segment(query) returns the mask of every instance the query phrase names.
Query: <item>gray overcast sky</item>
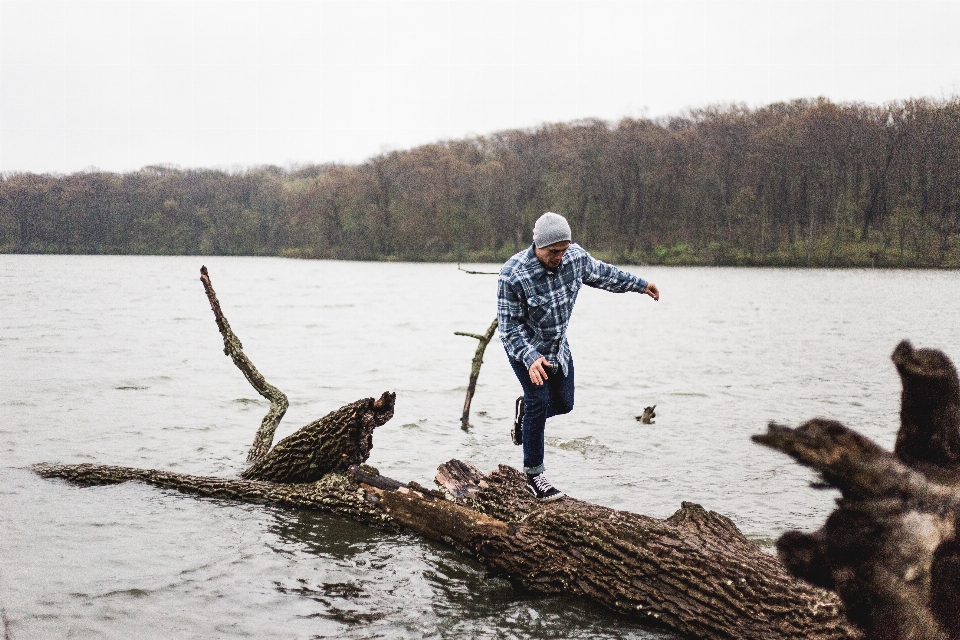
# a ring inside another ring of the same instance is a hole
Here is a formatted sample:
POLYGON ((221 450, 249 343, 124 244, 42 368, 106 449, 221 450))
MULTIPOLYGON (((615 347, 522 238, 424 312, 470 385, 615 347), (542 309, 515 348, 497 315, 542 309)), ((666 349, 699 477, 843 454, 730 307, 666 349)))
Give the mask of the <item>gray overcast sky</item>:
POLYGON ((0 1, 0 171, 71 172, 93 167, 122 172, 161 162, 188 167, 361 161, 385 150, 408 148, 433 141, 584 118, 658 117, 705 105, 734 102, 755 106, 796 98, 824 96, 833 100, 879 103, 912 97, 949 98, 960 91, 960 2, 761 1, 757 2, 525 1, 465 1, 352 0, 345 2, 203 1, 14 2, 0 1))

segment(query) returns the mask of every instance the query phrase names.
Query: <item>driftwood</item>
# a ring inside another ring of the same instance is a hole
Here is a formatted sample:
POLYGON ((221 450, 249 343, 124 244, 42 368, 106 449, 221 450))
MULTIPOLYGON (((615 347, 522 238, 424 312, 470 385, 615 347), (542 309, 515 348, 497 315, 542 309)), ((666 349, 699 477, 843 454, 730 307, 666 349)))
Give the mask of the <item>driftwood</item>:
POLYGON ((652 424, 655 422, 653 420, 656 416, 655 409, 657 405, 652 405, 644 408, 642 415, 636 416, 636 420, 644 424, 652 424))
POLYGON ((893 453, 835 421, 814 419, 795 429, 771 424, 766 434, 754 436, 755 441, 781 451, 819 472, 825 486, 836 487, 843 495, 821 529, 813 533, 787 532, 777 542, 779 556, 794 574, 814 584, 836 591, 844 601, 849 618, 873 640, 943 640, 960 637, 960 542, 957 535, 960 510, 960 386, 954 366, 940 350, 915 349, 905 341, 898 345, 892 357, 902 380, 901 423, 893 453))
POLYGON ((499 272, 491 272, 479 271, 463 269, 458 261, 457 266, 458 270, 462 271, 468 274, 477 275, 499 275, 499 272))
POLYGON ((368 459, 372 444, 372 431, 392 418, 395 394, 385 393, 376 402, 371 398, 360 400, 307 425, 271 448, 275 431, 288 406, 288 399, 281 391, 267 382, 243 352, 240 340, 234 333, 222 311, 206 267, 202 265, 200 278, 224 342, 224 353, 229 356, 255 389, 271 402, 270 408, 263 420, 248 454, 247 461, 253 464, 240 475, 246 480, 265 480, 284 483, 310 482, 318 480, 330 471, 343 471, 352 465, 360 464, 368 459))
MULTIPOLYGON (((553 503, 538 503, 523 488, 523 473, 505 465, 486 475, 467 463, 452 460, 440 466, 436 479, 439 490, 396 481, 363 464, 369 456, 373 430, 391 417, 396 396, 386 392, 377 400, 369 398, 347 405, 284 439, 238 478, 203 477, 160 471, 90 464, 72 465, 38 464, 34 468, 39 475, 90 485, 138 481, 195 495, 327 512, 388 530, 407 530, 462 551, 520 588, 543 594, 577 594, 639 620, 700 638, 750 639, 857 638, 836 595, 793 578, 779 561, 745 538, 728 518, 687 502, 671 517, 661 520, 586 503, 569 497, 553 503)), ((207 296, 214 297, 207 273, 207 296)))
MULTIPOLYGON (((481 367, 483 363, 483 356, 487 347, 498 327, 498 320, 494 319, 486 332, 482 335, 464 332, 453 332, 457 335, 475 338, 479 342, 471 364, 471 371, 463 409, 461 419, 461 428, 466 432, 469 428, 469 418, 470 408, 475 391, 477 381, 481 367)), ((479 273, 477 272, 467 272, 470 273, 479 273)))

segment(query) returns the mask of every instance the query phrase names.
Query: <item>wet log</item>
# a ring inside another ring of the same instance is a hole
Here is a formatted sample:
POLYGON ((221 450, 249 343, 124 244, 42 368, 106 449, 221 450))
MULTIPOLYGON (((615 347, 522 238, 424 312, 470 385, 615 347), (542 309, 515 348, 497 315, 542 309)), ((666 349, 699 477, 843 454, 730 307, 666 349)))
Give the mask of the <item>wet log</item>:
POLYGON ((111 484, 133 480, 190 494, 333 513, 385 529, 402 528, 450 546, 482 562, 491 572, 532 593, 581 595, 618 612, 698 638, 787 639, 855 638, 835 595, 793 579, 776 559, 745 538, 728 518, 688 502, 664 521, 568 498, 552 503, 538 503, 524 489, 521 471, 504 466, 485 476, 468 464, 453 459, 437 471, 442 492, 382 477, 373 469, 352 467, 344 473, 329 473, 317 482, 294 484, 198 476, 103 465, 38 465, 34 468, 41 476, 63 478, 82 485, 111 484))
POLYGON ((437 480, 457 501, 508 524, 506 532, 474 542, 472 549, 486 566, 523 588, 540 593, 581 595, 617 611, 699 638, 848 638, 856 636, 843 616, 836 595, 803 584, 792 578, 778 560, 747 539, 728 518, 686 501, 676 513, 663 520, 595 505, 568 497, 554 503, 539 503, 523 489, 523 473, 504 465, 485 477, 461 462, 452 461, 440 469, 437 480))
POLYGON ((350 473, 329 473, 314 483, 288 483, 207 476, 198 476, 159 470, 92 464, 63 465, 42 463, 31 467, 37 474, 46 478, 60 478, 82 486, 112 485, 130 481, 136 481, 162 488, 209 498, 316 511, 340 515, 364 524, 392 530, 399 529, 378 503, 370 499, 350 473))
POLYGON ((915 348, 904 340, 891 356, 902 379, 901 426, 892 453, 834 420, 814 419, 795 429, 771 423, 766 434, 754 436, 755 441, 785 453, 820 473, 823 487, 835 487, 842 493, 836 507, 820 530, 812 533, 789 531, 777 541, 778 555, 796 576, 837 592, 844 602, 848 616, 868 637, 886 640, 943 640, 960 637, 960 545, 957 526, 960 521, 960 472, 957 442, 960 437, 959 386, 955 367, 941 351, 915 348))
MULTIPOLYGON (((827 639, 856 637, 835 594, 794 579, 779 561, 745 538, 729 519, 689 502, 665 521, 567 498, 549 504, 538 503, 524 490, 522 473, 504 465, 486 476, 470 464, 454 460, 440 466, 436 480, 441 490, 393 480, 362 464, 370 454, 373 430, 391 418, 396 395, 384 392, 379 399, 366 398, 339 409, 297 431, 264 454, 237 478, 209 477, 95 464, 66 465, 38 464, 33 469, 42 476, 90 486, 137 481, 198 496, 329 512, 387 530, 405 529, 450 546, 470 556, 520 588, 536 593, 579 595, 641 621, 705 639, 827 639)), ((227 343, 226 321, 219 308, 214 313, 227 343)), ((244 373, 254 368, 245 357, 233 358, 244 373)), ((213 305, 208 273, 204 284, 213 305)))
POLYGON ((328 473, 345 471, 351 466, 362 464, 368 459, 373 445, 372 435, 375 428, 384 424, 392 418, 394 412, 395 394, 385 391, 379 399, 367 398, 347 405, 305 426, 281 441, 271 450, 241 474, 242 478, 250 480, 265 480, 284 483, 303 483, 318 480, 328 473))

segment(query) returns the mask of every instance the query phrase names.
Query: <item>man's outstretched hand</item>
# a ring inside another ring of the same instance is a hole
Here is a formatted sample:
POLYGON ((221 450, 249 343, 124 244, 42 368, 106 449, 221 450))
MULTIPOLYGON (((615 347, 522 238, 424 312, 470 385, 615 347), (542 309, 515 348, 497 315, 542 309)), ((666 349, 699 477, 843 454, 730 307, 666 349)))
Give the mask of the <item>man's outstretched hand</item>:
POLYGON ((546 359, 545 357, 539 357, 529 368, 529 374, 532 382, 537 385, 542 385, 548 378, 546 371, 547 368, 551 368, 552 366, 546 359))
MULTIPOLYGON (((547 361, 545 357, 539 357, 529 368, 529 373, 531 381, 536 385, 542 385, 548 378, 546 369, 552 368, 552 365, 547 361)), ((657 301, 659 300, 659 289, 654 283, 650 282, 642 292, 657 301)))

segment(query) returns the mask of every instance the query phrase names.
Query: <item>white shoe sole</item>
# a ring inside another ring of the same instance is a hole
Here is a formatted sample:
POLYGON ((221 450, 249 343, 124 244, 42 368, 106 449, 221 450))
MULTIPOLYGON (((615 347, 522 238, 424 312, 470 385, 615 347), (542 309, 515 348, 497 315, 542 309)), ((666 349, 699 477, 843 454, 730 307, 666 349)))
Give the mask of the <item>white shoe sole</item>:
POLYGON ((537 495, 530 487, 525 485, 525 489, 534 497, 541 502, 550 502, 555 501, 566 496, 564 493, 558 491, 558 493, 554 495, 548 497, 540 498, 537 495))

